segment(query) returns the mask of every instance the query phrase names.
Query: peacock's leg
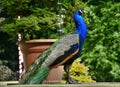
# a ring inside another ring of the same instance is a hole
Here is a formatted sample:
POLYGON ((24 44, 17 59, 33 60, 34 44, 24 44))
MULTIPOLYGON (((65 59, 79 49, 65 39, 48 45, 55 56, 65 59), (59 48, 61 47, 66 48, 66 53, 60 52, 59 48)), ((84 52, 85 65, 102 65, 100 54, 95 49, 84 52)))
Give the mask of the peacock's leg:
POLYGON ((70 72, 71 65, 64 65, 64 69, 66 73, 66 77, 65 78, 68 84, 74 84, 79 83, 77 81, 72 78, 71 79, 70 72))

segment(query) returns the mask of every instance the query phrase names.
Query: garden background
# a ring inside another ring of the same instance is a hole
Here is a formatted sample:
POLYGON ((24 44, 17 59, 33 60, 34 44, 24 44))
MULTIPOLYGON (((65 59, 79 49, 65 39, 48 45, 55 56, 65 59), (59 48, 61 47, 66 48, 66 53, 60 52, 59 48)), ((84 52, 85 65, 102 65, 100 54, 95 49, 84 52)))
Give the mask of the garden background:
MULTIPOLYGON (((17 24, 15 25, 16 22, 19 15, 23 18, 27 21, 30 21, 29 18, 34 17, 32 18, 40 16, 42 21, 38 20, 41 25, 39 25, 40 31, 33 33, 33 35, 40 35, 39 39, 44 37, 47 38, 59 38, 59 34, 57 32, 58 27, 54 25, 58 22, 55 22, 51 24, 51 14, 54 14, 53 19, 57 19, 57 15, 61 9, 62 8, 66 9, 63 12, 63 13, 65 17, 64 19, 64 23, 62 29, 62 35, 67 35, 65 34, 72 33, 75 29, 75 27, 73 19, 73 14, 79 7, 85 9, 86 13, 87 14, 83 15, 87 24, 88 28, 88 33, 83 50, 82 54, 80 57, 81 63, 82 63, 89 68, 89 74, 92 78, 93 79, 98 82, 119 82, 120 80, 120 4, 119 0, 96 0, 98 1, 90 0, 59 0, 59 2, 63 4, 59 5, 57 0, 1 0, 0 3, 0 23, 1 21, 0 28, 0 72, 4 71, 9 72, 7 71, 11 70, 15 73, 17 73, 19 69, 18 66, 18 51, 16 43, 17 41, 17 34, 13 35, 9 32, 9 34, 7 33, 8 29, 16 27, 18 27, 17 24), (44 29, 44 33, 43 31, 42 29, 44 29), (43 35, 46 34, 47 32, 47 35, 43 35)), ((27 22, 24 22, 25 25, 27 25, 27 22)), ((4 80, 8 80, 10 79, 6 79, 4 80)), ((20 22, 23 23, 23 21, 20 22)))

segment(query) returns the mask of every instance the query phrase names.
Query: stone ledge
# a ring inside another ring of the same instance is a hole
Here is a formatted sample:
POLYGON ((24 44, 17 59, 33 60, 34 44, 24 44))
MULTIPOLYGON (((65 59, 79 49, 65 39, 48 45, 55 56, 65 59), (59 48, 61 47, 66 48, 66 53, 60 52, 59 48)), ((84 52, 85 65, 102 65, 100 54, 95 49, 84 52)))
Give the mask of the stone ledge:
POLYGON ((0 86, 1 87, 1 85, 16 85, 20 82, 18 81, 0 81, 0 86))
POLYGON ((18 81, 11 81, 7 82, 0 82, 0 87, 120 87, 120 83, 118 82, 104 82, 92 83, 88 83, 74 84, 36 84, 32 85, 34 84, 30 85, 18 85, 18 81))

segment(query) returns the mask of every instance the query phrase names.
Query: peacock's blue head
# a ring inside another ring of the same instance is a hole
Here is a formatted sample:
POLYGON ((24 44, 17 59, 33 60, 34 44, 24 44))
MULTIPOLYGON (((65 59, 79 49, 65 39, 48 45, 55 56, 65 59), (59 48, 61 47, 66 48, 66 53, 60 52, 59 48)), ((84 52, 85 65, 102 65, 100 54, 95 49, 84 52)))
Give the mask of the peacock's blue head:
POLYGON ((80 15, 81 15, 85 13, 84 9, 80 8, 79 7, 78 12, 80 15))

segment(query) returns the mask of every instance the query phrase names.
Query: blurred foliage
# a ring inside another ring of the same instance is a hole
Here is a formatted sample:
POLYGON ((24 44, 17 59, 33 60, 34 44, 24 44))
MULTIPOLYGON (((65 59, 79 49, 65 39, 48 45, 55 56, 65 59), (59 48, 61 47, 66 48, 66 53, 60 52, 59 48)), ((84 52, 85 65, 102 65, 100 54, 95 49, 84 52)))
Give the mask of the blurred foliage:
POLYGON ((1 36, 0 41, 0 64, 7 66, 10 66, 8 67, 12 69, 12 71, 14 71, 18 70, 18 58, 17 45, 16 46, 15 42, 11 42, 9 39, 9 35, 3 32, 0 32, 0 38, 1 36))
POLYGON ((73 78, 79 82, 95 82, 95 80, 93 80, 89 73, 89 68, 82 63, 79 63, 81 62, 77 60, 75 61, 74 62, 72 65, 70 73, 73 78))
MULTIPOLYGON (((96 81, 92 79, 89 73, 89 68, 82 63, 80 63, 79 57, 78 59, 73 62, 70 72, 70 74, 72 78, 80 83, 81 82, 96 82, 96 81)), ((64 75, 66 75, 65 71, 64 73, 63 71, 64 75)), ((65 83, 64 79, 63 82, 65 83)))
MULTIPOLYGON (((53 7, 49 8, 50 5, 45 4, 47 5, 42 4, 42 8, 40 4, 41 3, 46 3, 46 1, 41 1, 43 2, 36 0, 24 0, 20 1, 14 0, 15 1, 7 0, 2 0, 2 2, 1 6, 7 15, 6 19, 1 24, 3 27, 3 31, 8 33, 13 41, 17 41, 17 37, 18 33, 21 33, 23 38, 21 39, 26 40, 32 39, 49 38, 56 38, 58 37, 57 28, 56 30, 57 26, 56 20, 57 22, 57 17, 55 13, 57 12, 53 11, 53 7), (18 19, 18 17, 19 16, 22 18, 18 19)), ((53 4, 54 4, 53 1, 50 3, 53 4)))
POLYGON ((18 80, 19 76, 18 72, 16 72, 12 70, 10 70, 12 69, 8 67, 8 64, 7 66, 8 61, 4 60, 0 60, 0 81, 13 81, 18 80))
POLYGON ((0 81, 6 81, 10 80, 10 78, 13 72, 11 71, 12 70, 7 67, 8 66, 0 65, 0 66, 0 74, 1 72, 0 77, 0 81))
POLYGON ((100 6, 96 6, 90 5, 89 11, 87 15, 89 20, 88 27, 89 31, 88 32, 88 36, 84 46, 83 53, 84 53, 81 58, 84 63, 89 66, 90 72, 90 73, 95 80, 98 81, 120 81, 120 69, 119 71, 120 66, 119 61, 120 63, 120 48, 120 11, 120 3, 114 3, 111 1, 109 1, 109 2, 101 4, 100 6))

